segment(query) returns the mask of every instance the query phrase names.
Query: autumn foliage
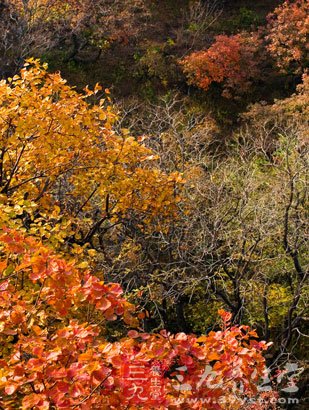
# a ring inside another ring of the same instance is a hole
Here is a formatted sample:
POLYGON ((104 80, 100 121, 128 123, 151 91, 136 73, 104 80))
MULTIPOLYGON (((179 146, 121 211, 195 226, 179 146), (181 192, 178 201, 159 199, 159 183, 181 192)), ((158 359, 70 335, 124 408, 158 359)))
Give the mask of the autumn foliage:
POLYGON ((264 78, 265 60, 272 64, 274 72, 279 68, 283 73, 302 74, 308 65, 308 51, 309 9, 307 0, 288 1, 283 3, 267 16, 267 25, 252 33, 242 32, 230 36, 224 35, 216 36, 212 45, 207 49, 191 53, 180 62, 187 77, 189 83, 207 91, 213 83, 221 84, 223 88, 223 95, 228 97, 249 92, 254 83, 264 78))
POLYGON ((182 60, 181 63, 184 72, 187 76, 190 83, 206 91, 214 83, 223 85, 223 95, 229 97, 234 94, 240 94, 249 90, 252 84, 252 80, 258 78, 260 74, 260 66, 261 60, 259 56, 261 44, 258 34, 251 34, 243 32, 242 33, 230 36, 222 35, 216 36, 214 43, 206 50, 194 52, 182 60))
POLYGON ((276 8, 268 17, 268 24, 267 29, 269 33, 267 37, 269 42, 268 49, 273 56, 279 68, 284 71, 290 72, 301 73, 308 64, 308 54, 309 50, 308 45, 309 19, 309 5, 307 0, 299 0, 293 1, 287 0, 276 8))
MULTIPOLYGON (((234 408, 240 408, 243 395, 255 395, 257 391, 256 384, 264 372, 265 364, 261 354, 267 347, 266 343, 255 341, 257 335, 246 326, 230 326, 231 315, 222 311, 223 329, 198 338, 192 335, 178 334, 174 336, 163 331, 159 334, 148 334, 131 330, 126 337, 112 343, 104 337, 106 322, 122 318, 129 325, 138 326, 132 315, 133 307, 123 298, 120 286, 112 283, 106 284, 87 270, 78 269, 72 261, 68 262, 60 258, 52 251, 31 237, 25 237, 16 231, 4 230, 0 238, 2 259, 1 266, 1 285, 0 312, 2 357, 0 386, 4 390, 0 404, 8 409, 14 403, 24 409, 75 408, 87 409, 96 406, 101 409, 121 409, 135 402, 124 395, 125 379, 123 364, 138 360, 149 366, 157 359, 164 364, 165 373, 163 383, 166 394, 157 404, 161 409, 177 400, 175 408, 180 408, 188 396, 219 398, 223 396, 234 403, 234 408), (188 370, 181 381, 197 387, 190 392, 179 392, 176 367, 186 366, 188 370), (201 378, 206 366, 210 366, 215 375, 204 386, 201 378), (243 393, 237 388, 238 384, 243 384, 243 393)), ((144 402, 141 408, 153 408, 144 402)), ((222 407, 210 404, 209 409, 222 407)))
POLYGON ((30 60, 19 76, 0 82, 0 150, 1 154, 0 169, 0 192, 4 201, 13 199, 22 206, 26 200, 40 205, 40 209, 52 210, 57 203, 57 213, 69 215, 72 219, 87 210, 89 223, 94 223, 94 213, 101 218, 101 224, 107 220, 116 222, 131 215, 137 215, 140 221, 147 221, 159 215, 163 217, 173 213, 173 204, 175 204, 175 184, 182 179, 177 173, 167 175, 160 171, 155 163, 156 157, 153 152, 124 130, 122 135, 116 135, 112 128, 116 116, 107 100, 99 99, 98 103, 89 105, 87 99, 94 97, 101 89, 97 85, 94 91, 86 89, 84 94, 79 94, 67 85, 59 73, 53 74, 46 73, 46 65, 41 65, 38 61, 30 60))
POLYGON ((308 1, 226 2, 217 0, 163 1, 135 0, 0 0, 0 410, 96 409, 103 410, 277 410, 283 403, 303 405, 308 377, 306 335, 308 320, 307 212, 308 136, 308 1))
POLYGON ((80 94, 66 84, 59 74, 48 74, 46 66, 31 59, 19 76, 0 82, 0 147, 1 157, 0 168, 1 208, 0 229, 0 339, 1 343, 0 406, 6 409, 88 409, 163 408, 180 409, 186 407, 188 398, 199 398, 191 408, 204 409, 203 398, 211 398, 207 409, 243 408, 243 398, 259 396, 257 385, 265 371, 265 361, 262 354, 268 345, 257 340, 257 334, 246 326, 231 325, 231 314, 220 310, 222 328, 199 337, 182 333, 173 335, 165 331, 155 334, 144 332, 135 316, 134 306, 127 301, 119 284, 104 281, 102 273, 91 268, 91 259, 80 260, 83 250, 88 249, 88 256, 93 255, 91 247, 98 228, 104 223, 106 229, 116 224, 135 223, 140 230, 146 221, 152 221, 155 226, 175 213, 177 184, 182 181, 180 174, 164 174, 157 166, 153 152, 125 131, 119 136, 113 129, 114 114, 107 99, 91 105, 86 100, 97 96, 100 88, 80 94), (156 363, 161 367, 161 385, 164 395, 150 399, 150 392, 145 388, 146 401, 132 393, 132 386, 127 385, 126 367, 136 360, 147 368, 156 363), (87 225, 89 230, 82 243, 79 239, 87 225), (179 387, 184 383, 192 387, 188 391, 179 387), (223 397, 225 404, 219 405, 218 400, 223 397))
POLYGON ((45 53, 61 50, 65 50, 65 60, 73 60, 94 61, 100 57, 101 53, 114 43, 128 43, 132 38, 136 38, 143 29, 148 15, 148 11, 143 0, 85 0, 81 1, 75 0, 62 1, 58 0, 1 0, 0 5, 1 18, 0 23, 0 50, 3 55, 4 60, 0 65, 0 73, 4 72, 13 73, 22 66, 25 59, 34 56, 38 57, 45 53))

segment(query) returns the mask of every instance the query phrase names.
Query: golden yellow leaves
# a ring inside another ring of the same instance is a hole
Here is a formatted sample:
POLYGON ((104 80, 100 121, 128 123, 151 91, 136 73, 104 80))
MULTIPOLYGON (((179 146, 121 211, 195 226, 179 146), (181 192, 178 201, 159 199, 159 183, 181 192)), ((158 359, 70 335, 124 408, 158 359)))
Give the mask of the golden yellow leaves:
MULTIPOLYGON (((87 98, 101 91, 101 87, 97 84, 93 90, 85 89, 84 94, 80 94, 66 84, 59 73, 51 74, 47 73, 47 65, 33 59, 29 59, 19 75, 6 82, 2 81, 0 87, 0 149, 2 153, 0 176, 0 191, 5 195, 16 195, 39 204, 45 210, 53 209, 56 199, 61 202, 61 213, 73 213, 100 207, 114 222, 132 212, 147 222, 159 216, 166 217, 175 213, 175 187, 182 179, 177 173, 166 175, 160 171, 156 163, 158 157, 135 138, 131 136, 128 130, 121 135, 116 135, 112 128, 117 117, 109 103, 109 91, 105 90, 107 97, 107 102, 102 98, 98 104, 92 105, 87 104, 87 98), (108 197, 109 209, 105 210, 108 197)), ((22 215, 24 207, 20 208, 22 215)))

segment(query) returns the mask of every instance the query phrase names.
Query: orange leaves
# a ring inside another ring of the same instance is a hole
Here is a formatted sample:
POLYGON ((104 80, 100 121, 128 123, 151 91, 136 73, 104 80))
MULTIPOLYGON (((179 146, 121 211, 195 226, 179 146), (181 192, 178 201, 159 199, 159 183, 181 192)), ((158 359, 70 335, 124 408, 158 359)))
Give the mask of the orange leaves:
MULTIPOLYGON (((25 246, 23 242, 23 238, 22 234, 16 231, 10 235, 7 233, 5 233, 0 236, 0 241, 5 243, 5 245, 9 251, 10 251, 16 254, 21 254, 24 252, 25 246)), ((6 262, 1 262, 4 263, 8 263, 6 262)))
POLYGON ((218 313, 220 316, 225 326, 230 324, 230 322, 232 318, 232 314, 229 312, 227 312, 222 309, 221 308, 218 312, 218 313))
POLYGON ((46 395, 42 394, 36 394, 32 393, 24 397, 23 401, 22 402, 22 408, 25 409, 29 409, 36 408, 42 410, 46 410, 50 408, 48 399, 47 401, 46 399, 46 395))
POLYGON ((9 285, 9 281, 7 280, 3 281, 2 282, 0 285, 0 291, 2 292, 6 290, 7 290, 7 289, 9 285))
POLYGON ((128 333, 128 337, 134 339, 138 337, 139 337, 139 333, 138 332, 134 330, 130 330, 128 333))
MULTIPOLYGON (((20 337, 4 361, 5 375, 2 379, 0 387, 4 389, 6 395, 14 397, 17 401, 22 398, 22 408, 29 409, 35 407, 39 409, 58 408, 70 408, 83 403, 86 409, 95 406, 122 409, 134 403, 139 407, 137 398, 131 395, 125 379, 128 375, 123 370, 123 366, 130 367, 130 363, 140 364, 147 374, 156 369, 156 379, 165 393, 155 405, 173 406, 177 399, 177 406, 185 404, 188 397, 224 397, 228 400, 231 393, 231 376, 235 382, 234 388, 243 382, 247 393, 255 392, 254 384, 264 371, 264 360, 261 355, 262 350, 266 348, 266 344, 249 340, 255 334, 246 327, 229 326, 231 315, 223 311, 219 311, 224 323, 224 329, 199 338, 181 333, 173 336, 164 330, 159 334, 138 333, 134 330, 129 331, 127 337, 112 343, 107 343, 102 336, 100 326, 81 323, 76 319, 59 318, 57 327, 48 325, 44 330, 34 322, 39 321, 40 309, 45 297, 50 295, 48 283, 56 287, 56 282, 48 282, 55 274, 58 279, 58 286, 63 288, 63 297, 73 300, 78 306, 82 306, 86 300, 93 305, 98 312, 109 315, 130 312, 131 306, 121 298, 122 291, 118 284, 105 284, 88 272, 84 273, 77 271, 73 264, 68 264, 54 255, 40 244, 31 240, 32 248, 26 247, 27 239, 20 236, 19 240, 24 246, 24 257, 32 263, 26 265, 24 273, 37 263, 37 273, 42 269, 46 274, 40 289, 36 295, 35 302, 25 306, 23 320, 29 320, 27 310, 35 321, 24 330, 17 322, 10 322, 20 337), (177 390, 180 381, 191 387, 190 394, 186 391, 177 390), (66 280, 71 281, 73 277, 76 281, 73 293, 66 286, 66 280), (41 255, 45 255, 49 268, 42 264, 41 255), (205 371, 216 376, 209 379, 205 371), (66 275, 67 268, 71 274, 66 275)), ((23 294, 10 286, 10 305, 0 305, 1 313, 5 307, 16 315, 22 311, 23 294)), ((8 259, 13 261, 16 256, 22 258, 19 253, 14 254, 9 244, 4 250, 8 259)), ((3 236, 7 243, 11 243, 8 237, 15 235, 9 231, 3 236)), ((143 403, 143 409, 152 408, 153 401, 143 403)), ((62 307, 55 302, 54 313, 61 312, 62 307)), ((144 393, 150 395, 150 389, 146 388, 144 393)))
POLYGON ((186 75, 188 76, 189 82, 207 91, 212 83, 224 84, 224 89, 223 96, 230 97, 231 93, 239 93, 247 91, 251 85, 253 79, 257 78, 260 74, 258 53, 261 42, 257 34, 242 33, 230 36, 222 35, 217 36, 214 42, 208 50, 192 53, 180 62, 186 75))
MULTIPOLYGON (((72 263, 68 263, 54 255, 52 251, 37 242, 35 247, 28 249, 27 243, 30 241, 20 235, 18 237, 15 232, 9 231, 0 238, 0 242, 4 242, 5 249, 9 256, 18 255, 23 251, 22 261, 14 267, 17 274, 22 271, 29 274, 29 279, 35 282, 39 282, 41 286, 39 293, 40 298, 35 302, 39 304, 45 301, 63 314, 74 304, 86 300, 91 303, 95 304, 97 309, 103 311, 109 310, 108 316, 111 316, 111 308, 117 315, 121 315, 125 310, 121 298, 122 290, 118 284, 105 284, 97 278, 86 272, 83 273, 76 269, 72 263), (12 238, 14 238, 14 246, 12 246, 12 238)), ((3 291, 7 288, 10 283, 6 281, 2 283, 3 291)), ((30 240, 32 246, 35 244, 30 240)))
MULTIPOLYGON (((105 284, 96 277, 75 268, 73 263, 69 263, 54 255, 52 251, 40 243, 9 230, 0 237, 0 245, 11 267, 12 272, 7 279, 0 282, 0 326, 4 340, 9 335, 29 332, 38 337, 45 337, 46 333, 41 327, 46 325, 47 316, 62 317, 66 315, 74 308, 75 311, 87 304, 93 305, 103 316, 107 320, 114 320, 119 316, 125 314, 127 318, 131 318, 132 306, 121 297, 122 291, 118 284, 105 284), (45 312, 48 306, 49 312, 45 312)), ((73 334, 82 338, 82 332, 78 331, 73 334)), ((68 338, 70 333, 66 333, 61 337, 68 338)), ((89 336, 89 330, 83 332, 89 336)), ((61 332, 68 332, 63 328, 61 332)))
MULTIPOLYGON (((182 333, 172 335, 166 331, 155 334, 140 333, 134 330, 129 331, 126 337, 116 336, 124 333, 124 324, 140 329, 138 321, 134 316, 134 308, 124 297, 120 284, 105 282, 91 272, 92 261, 81 259, 86 246, 73 244, 75 260, 58 255, 53 248, 45 245, 39 240, 16 229, 7 229, 0 236, 1 263, 0 290, 0 342, 4 364, 3 377, 0 377, 0 406, 6 408, 6 395, 15 401, 17 407, 27 409, 78 408, 123 409, 133 405, 137 408, 153 408, 152 404, 137 405, 129 390, 125 391, 123 364, 142 363, 149 375, 152 367, 158 366, 166 394, 156 407, 166 408, 180 399, 179 406, 186 405, 186 399, 197 394, 203 397, 231 397, 231 376, 239 385, 256 371, 257 378, 264 371, 264 361, 261 353, 267 346, 250 339, 256 336, 245 327, 230 326, 230 313, 219 311, 224 323, 222 330, 198 338, 182 333), (109 343, 105 338, 108 329, 105 322, 119 319, 124 321, 112 327, 109 343), (203 384, 204 369, 217 372, 215 378, 203 384), (193 388, 184 392, 174 388, 182 381, 193 388)), ((75 234, 83 235, 72 226, 93 223, 103 230, 128 220, 138 227, 153 219, 164 219, 175 212, 177 184, 184 182, 177 173, 166 175, 158 169, 153 152, 126 133, 117 136, 111 128, 115 117, 110 108, 101 103, 89 107, 85 98, 93 93, 87 89, 82 96, 68 86, 59 74, 48 74, 38 61, 32 60, 17 78, 0 84, 0 139, 6 148, 4 162, 5 171, 0 186, 7 201, 19 198, 14 217, 22 218, 24 198, 31 197, 27 210, 35 201, 36 221, 29 210, 29 227, 45 240, 51 238, 61 219, 66 233, 56 237, 55 242, 61 242, 61 252, 65 253, 71 244, 70 240, 75 234), (53 215, 48 225, 40 213, 53 215)), ((92 229, 85 230, 84 243, 90 243, 92 229)), ((248 382, 246 386, 249 393, 254 390, 248 382)))
POLYGON ((5 388, 4 390, 6 394, 11 395, 15 392, 18 387, 18 385, 16 384, 8 384, 5 388))
POLYGON ((216 352, 212 352, 208 354, 208 359, 209 361, 218 360, 220 359, 220 355, 216 352))
POLYGON ((268 49, 273 56, 278 66, 281 70, 298 74, 302 72, 306 64, 308 53, 308 42, 307 38, 309 29, 309 5, 307 0, 299 0, 293 1, 287 0, 276 8, 268 17, 268 24, 267 28, 269 33, 267 37, 269 41, 268 49))
POLYGON ((122 290, 120 285, 112 283, 113 284, 105 284, 93 275, 86 275, 85 278, 85 282, 81 290, 82 298, 95 305, 96 309, 100 311, 104 312, 104 315, 107 320, 114 320, 118 317, 116 316, 123 315, 126 311, 129 315, 130 310, 132 310, 132 306, 126 302, 121 298, 122 290))
POLYGON ((6 268, 7 266, 7 261, 3 260, 5 261, 0 261, 0 273, 1 275, 6 268))

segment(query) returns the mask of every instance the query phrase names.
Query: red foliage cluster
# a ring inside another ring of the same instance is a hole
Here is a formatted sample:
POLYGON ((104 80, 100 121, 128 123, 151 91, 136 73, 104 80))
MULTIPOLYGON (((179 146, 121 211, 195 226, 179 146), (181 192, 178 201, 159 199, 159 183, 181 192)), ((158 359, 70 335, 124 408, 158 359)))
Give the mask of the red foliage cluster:
POLYGON ((258 56, 261 44, 258 34, 251 34, 243 32, 232 36, 220 35, 216 37, 215 41, 209 49, 192 53, 181 61, 184 71, 189 78, 189 82, 201 88, 206 91, 212 83, 218 83, 223 85, 223 95, 230 98, 233 93, 239 94, 248 91, 252 84, 252 80, 260 76, 260 57, 258 56))
POLYGON ((288 0, 276 8, 273 13, 268 16, 268 26, 267 28, 269 33, 267 37, 269 41, 268 49, 276 61, 278 66, 284 71, 288 71, 298 73, 302 72, 308 61, 308 55, 309 47, 308 43, 309 21, 309 2, 306 0, 300 0, 292 1, 288 0))
POLYGON ((118 284, 105 284, 88 271, 75 267, 73 262, 68 262, 58 257, 54 252, 31 237, 26 237, 15 231, 7 230, 0 236, 0 245, 2 260, 0 267, 0 318, 2 351, 0 387, 4 394, 0 398, 0 405, 6 409, 19 407, 25 409, 91 409, 154 408, 148 402, 138 403, 128 391, 123 366, 134 361, 145 363, 148 367, 154 362, 160 362, 165 365, 162 380, 165 395, 157 398, 156 407, 180 409, 190 397, 200 399, 191 408, 221 409, 217 399, 224 397, 227 402, 232 403, 235 409, 240 408, 242 398, 257 395, 257 384, 265 369, 265 362, 261 352, 267 348, 267 344, 256 340, 257 335, 246 326, 234 326, 230 324, 231 314, 221 311, 223 326, 221 331, 211 332, 206 336, 198 337, 181 333, 174 336, 164 331, 159 334, 149 334, 131 330, 126 337, 112 343, 104 338, 104 322, 122 317, 127 324, 138 326, 131 315, 133 307, 120 296, 122 292, 118 284), (180 382, 193 387, 189 392, 178 388, 180 382), (84 321, 90 309, 95 313, 89 323, 84 321), (212 398, 206 408, 200 400, 204 398, 212 398), (212 370, 205 377, 205 369, 212 370), (181 377, 176 374, 185 369, 181 377))

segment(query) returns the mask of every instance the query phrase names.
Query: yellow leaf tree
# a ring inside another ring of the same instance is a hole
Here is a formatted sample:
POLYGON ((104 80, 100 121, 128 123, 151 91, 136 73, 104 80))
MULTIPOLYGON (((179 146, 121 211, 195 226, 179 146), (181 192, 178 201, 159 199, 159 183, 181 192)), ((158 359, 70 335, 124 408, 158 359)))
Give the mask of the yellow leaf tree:
POLYGON ((89 242, 103 225, 108 227, 128 220, 142 226, 155 220, 158 225, 166 216, 175 214, 175 189, 180 176, 175 173, 168 175, 160 171, 152 151, 126 132, 122 135, 115 134, 113 125, 117 117, 108 98, 104 99, 97 97, 101 89, 98 85, 93 91, 86 89, 82 95, 68 85, 59 73, 51 74, 47 72, 47 65, 31 59, 21 71, 20 75, 0 82, 0 198, 6 220, 23 220, 23 224, 30 226, 34 220, 45 215, 44 226, 45 230, 53 230, 47 219, 54 225, 57 220, 72 227, 74 220, 74 233, 79 232, 79 241, 83 244, 89 242), (89 104, 90 97, 93 103, 89 104))

